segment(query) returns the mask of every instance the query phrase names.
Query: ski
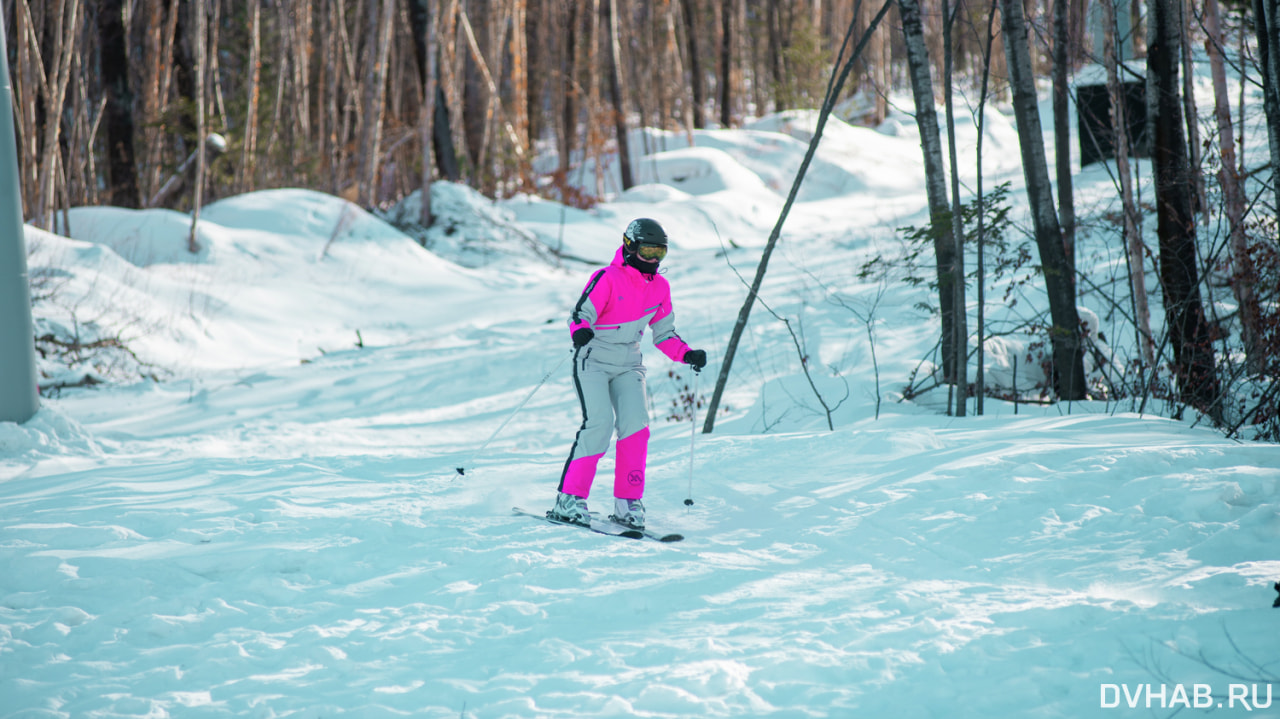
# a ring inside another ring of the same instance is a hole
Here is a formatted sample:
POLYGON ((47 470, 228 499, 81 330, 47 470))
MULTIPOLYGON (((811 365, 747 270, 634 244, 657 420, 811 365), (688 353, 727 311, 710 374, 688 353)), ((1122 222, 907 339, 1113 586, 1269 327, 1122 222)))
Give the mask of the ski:
MULTIPOLYGON (((684 540, 684 535, 677 533, 661 533, 647 528, 643 529, 637 529, 621 523, 617 522, 614 515, 609 515, 608 522, 614 526, 626 528, 632 531, 640 532, 646 538, 665 543, 677 542, 684 540)), ((599 513, 591 512, 593 522, 599 521, 599 513)))
POLYGON ((646 538, 665 543, 678 542, 684 540, 684 535, 677 533, 661 533, 648 529, 635 529, 623 524, 619 524, 613 521, 609 522, 615 526, 626 528, 632 531, 639 532, 646 538))
POLYGON ((647 529, 638 529, 612 521, 612 515, 607 519, 601 519, 600 514, 596 512, 590 513, 592 522, 590 526, 581 525, 552 518, 546 512, 538 513, 518 507, 513 507, 513 513, 538 519, 554 524, 579 528, 591 531, 595 533, 634 539, 648 539, 659 542, 668 543, 683 541, 684 535, 677 533, 663 533, 647 529))
POLYGON ((538 519, 549 523, 563 526, 574 527, 590 531, 594 533, 631 539, 643 539, 647 536, 643 532, 610 522, 606 522, 593 518, 590 525, 583 525, 552 518, 547 512, 537 513, 517 507, 513 507, 513 513, 538 519))

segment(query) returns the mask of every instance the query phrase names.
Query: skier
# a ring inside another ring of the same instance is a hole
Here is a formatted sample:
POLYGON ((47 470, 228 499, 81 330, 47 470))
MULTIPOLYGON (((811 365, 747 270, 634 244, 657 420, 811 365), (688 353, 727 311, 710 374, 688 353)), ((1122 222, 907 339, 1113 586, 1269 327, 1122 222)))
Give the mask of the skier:
POLYGON ((573 375, 584 418, 562 472, 555 506, 547 515, 558 520, 589 526, 587 501, 599 460, 607 450, 613 427, 617 429, 614 487, 615 507, 611 520, 640 530, 645 526, 643 498, 649 433, 645 386, 645 374, 640 345, 646 324, 653 328, 653 344, 673 361, 686 363, 699 373, 706 364, 706 351, 691 349, 675 332, 669 284, 657 271, 668 250, 668 237, 659 223, 650 218, 634 219, 624 231, 622 244, 610 265, 593 273, 571 314, 569 328, 575 349, 573 375))

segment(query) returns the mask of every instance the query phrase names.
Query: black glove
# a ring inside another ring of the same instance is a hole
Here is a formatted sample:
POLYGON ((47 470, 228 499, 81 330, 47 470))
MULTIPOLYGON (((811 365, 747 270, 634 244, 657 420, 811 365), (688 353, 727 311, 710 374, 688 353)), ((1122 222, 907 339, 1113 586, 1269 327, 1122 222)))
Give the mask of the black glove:
POLYGON ((582 327, 572 332, 572 340, 575 347, 579 348, 589 343, 594 338, 594 331, 588 327, 582 327))
POLYGON ((683 358, 684 362, 690 365, 698 373, 706 366, 707 360, 706 352, 703 350, 690 350, 686 352, 683 358))

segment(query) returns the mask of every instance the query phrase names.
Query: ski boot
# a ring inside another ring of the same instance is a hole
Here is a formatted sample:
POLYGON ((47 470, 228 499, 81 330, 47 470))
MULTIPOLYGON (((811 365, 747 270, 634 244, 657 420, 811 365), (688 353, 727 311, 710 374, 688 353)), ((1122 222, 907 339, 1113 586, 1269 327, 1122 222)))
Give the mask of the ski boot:
POLYGON ((590 518, 588 511, 586 499, 575 495, 559 492, 553 509, 547 512, 547 516, 553 520, 585 526, 590 526, 590 518))
POLYGON ((615 498, 615 507, 614 514, 610 516, 610 520, 618 524, 642 531, 645 525, 645 509, 641 499, 631 499, 615 498))

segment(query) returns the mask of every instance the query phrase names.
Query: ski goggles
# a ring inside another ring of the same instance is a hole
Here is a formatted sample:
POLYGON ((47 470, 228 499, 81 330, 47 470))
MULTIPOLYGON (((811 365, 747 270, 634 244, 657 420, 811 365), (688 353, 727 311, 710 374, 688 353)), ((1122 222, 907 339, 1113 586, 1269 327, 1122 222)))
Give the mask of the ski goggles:
POLYGON ((648 261, 659 261, 663 259, 667 253, 668 248, 662 245, 640 244, 637 248, 636 253, 642 259, 648 261))

